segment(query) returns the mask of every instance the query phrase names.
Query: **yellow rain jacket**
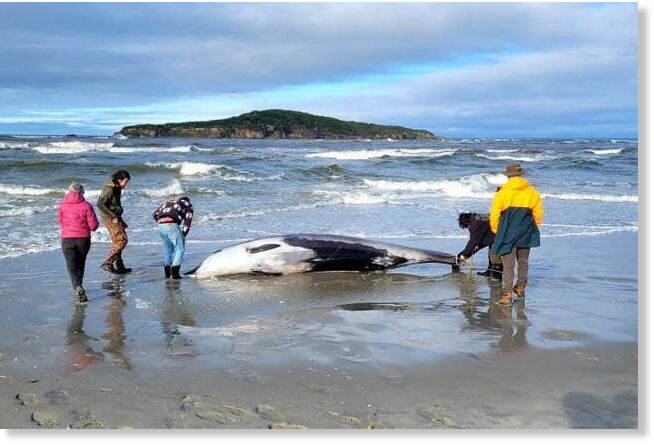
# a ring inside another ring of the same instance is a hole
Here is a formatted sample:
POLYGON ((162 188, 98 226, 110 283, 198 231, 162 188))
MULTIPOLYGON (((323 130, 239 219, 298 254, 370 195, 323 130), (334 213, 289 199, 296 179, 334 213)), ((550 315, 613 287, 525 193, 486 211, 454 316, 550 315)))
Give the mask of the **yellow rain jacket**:
POLYGON ((540 245, 540 234, 538 228, 542 221, 543 213, 542 200, 539 192, 525 179, 519 176, 514 176, 496 193, 492 205, 490 215, 490 222, 491 230, 497 235, 492 248, 493 253, 503 255, 510 252, 513 247, 535 247, 540 245))

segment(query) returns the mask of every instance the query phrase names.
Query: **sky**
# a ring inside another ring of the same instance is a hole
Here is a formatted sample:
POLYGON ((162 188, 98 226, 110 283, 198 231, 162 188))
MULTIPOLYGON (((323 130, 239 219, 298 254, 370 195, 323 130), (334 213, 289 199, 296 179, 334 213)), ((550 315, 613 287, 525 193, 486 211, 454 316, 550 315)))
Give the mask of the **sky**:
POLYGON ((53 134, 110 135, 126 125, 220 119, 256 110, 288 109, 343 119, 424 129, 445 137, 638 137, 638 3, 137 3, 0 3, 0 134, 53 134))

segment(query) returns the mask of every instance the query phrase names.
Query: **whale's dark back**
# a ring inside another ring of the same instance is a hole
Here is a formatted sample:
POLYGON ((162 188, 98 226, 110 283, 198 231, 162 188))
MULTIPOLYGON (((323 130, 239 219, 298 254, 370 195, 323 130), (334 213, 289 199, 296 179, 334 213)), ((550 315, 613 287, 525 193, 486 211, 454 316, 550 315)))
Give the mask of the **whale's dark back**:
POLYGON ((352 239, 345 240, 334 239, 316 238, 300 235, 291 235, 283 238, 285 242, 290 245, 313 250, 316 254, 315 258, 307 261, 312 264, 312 272, 327 271, 363 271, 382 270, 398 266, 407 262, 407 259, 390 254, 387 250, 377 248, 352 239), (379 258, 384 258, 384 263, 374 260, 379 258))

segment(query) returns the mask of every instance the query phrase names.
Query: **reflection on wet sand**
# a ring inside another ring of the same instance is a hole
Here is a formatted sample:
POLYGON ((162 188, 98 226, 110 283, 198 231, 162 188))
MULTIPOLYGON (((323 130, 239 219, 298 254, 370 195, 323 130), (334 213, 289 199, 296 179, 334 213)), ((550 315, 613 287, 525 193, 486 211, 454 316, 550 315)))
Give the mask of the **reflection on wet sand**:
POLYGON ((123 311, 126 305, 125 295, 123 289, 123 279, 119 278, 103 283, 103 288, 106 289, 111 301, 109 307, 105 323, 109 330, 101 337, 107 341, 103 351, 111 355, 113 362, 118 364, 126 369, 132 369, 133 367, 125 352, 125 326, 123 318, 123 311))
POLYGON ((87 305, 75 305, 75 311, 67 329, 66 340, 66 345, 75 370, 78 371, 86 368, 96 363, 104 360, 104 355, 100 352, 93 349, 88 342, 91 340, 98 340, 87 335, 83 330, 83 326, 86 314, 87 305))
POLYGON ((485 301, 479 297, 480 293, 477 289, 478 282, 466 279, 460 282, 460 298, 462 303, 458 306, 468 323, 467 329, 490 332, 499 332, 500 336, 495 346, 504 351, 510 351, 527 345, 526 336, 527 328, 529 323, 525 311, 525 299, 516 299, 511 307, 498 304, 502 291, 500 282, 489 281, 488 300, 485 301))
POLYGON ((194 344, 190 339, 183 337, 178 326, 195 326, 196 322, 190 301, 186 296, 182 288, 179 283, 167 283, 165 291, 166 295, 162 304, 162 319, 161 323, 168 355, 177 356, 193 356, 198 355, 198 352, 187 349, 194 344))

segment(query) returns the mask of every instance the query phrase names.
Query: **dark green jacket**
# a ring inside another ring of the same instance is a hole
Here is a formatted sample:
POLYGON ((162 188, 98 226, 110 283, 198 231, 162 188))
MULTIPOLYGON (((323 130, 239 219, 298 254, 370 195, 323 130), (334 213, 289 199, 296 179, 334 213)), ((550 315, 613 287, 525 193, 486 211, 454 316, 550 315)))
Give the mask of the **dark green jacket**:
POLYGON ((492 253, 499 255, 504 255, 510 253, 513 247, 524 248, 528 248, 540 246, 540 232, 534 220, 532 209, 524 207, 510 207, 502 212, 500 217, 498 230, 492 248, 492 253))
POLYGON ((103 221, 107 222, 115 218, 120 218, 124 212, 121 203, 121 188, 112 181, 110 180, 103 184, 103 187, 97 201, 97 206, 103 221))

